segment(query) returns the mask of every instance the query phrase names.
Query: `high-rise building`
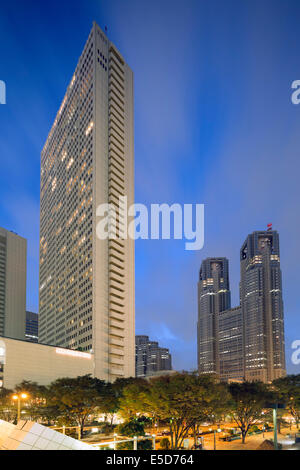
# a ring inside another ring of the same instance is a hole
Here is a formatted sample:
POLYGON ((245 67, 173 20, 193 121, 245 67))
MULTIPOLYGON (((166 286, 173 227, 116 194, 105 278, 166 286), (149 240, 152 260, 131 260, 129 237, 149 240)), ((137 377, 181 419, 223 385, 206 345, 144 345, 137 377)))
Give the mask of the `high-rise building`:
POLYGON ((26 323, 25 334, 25 338, 27 341, 37 343, 38 341, 38 314, 33 312, 27 311, 26 312, 26 323))
POLYGON ((172 359, 170 354, 169 349, 160 347, 158 343, 154 341, 150 341, 148 336, 142 335, 136 335, 136 377, 145 377, 154 375, 158 372, 162 371, 168 371, 172 370, 172 359))
POLYGON ((95 22, 92 29, 42 152, 41 159, 40 263, 39 342, 93 353, 95 362, 94 375, 102 379, 112 381, 119 377, 135 376, 135 311, 134 274, 134 240, 124 238, 99 239, 96 232, 98 206, 110 203, 117 209, 117 229, 125 230, 120 217, 127 208, 123 205, 119 211, 119 198, 127 197, 129 207, 134 201, 133 73, 120 53, 95 22))
POLYGON ((241 274, 240 287, 240 307, 230 308, 230 293, 228 273, 228 261, 224 258, 208 258, 202 262, 198 287, 198 372, 215 374, 222 380, 230 381, 235 380, 254 380, 269 382, 286 374, 285 363, 284 321, 283 314, 282 286, 278 232, 270 230, 254 232, 248 236, 240 251, 241 274))
POLYGON ((244 339, 244 364, 246 380, 260 380, 266 382, 271 381, 286 374, 285 361, 285 347, 282 290, 282 279, 280 265, 279 238, 277 231, 256 231, 249 235, 242 246, 240 253, 241 274, 240 293, 243 319, 244 339))
POLYGON ((218 318, 218 338, 219 360, 219 378, 223 381, 243 381, 244 376, 243 361, 243 328, 241 307, 238 306, 219 313, 218 318))
POLYGON ((25 322, 26 300, 26 273, 27 251, 27 241, 18 235, 3 228, 0 228, 0 336, 4 336, 24 340, 25 338, 25 322))
POLYGON ((197 332, 198 336, 197 340, 198 352, 198 370, 200 374, 207 373, 220 375, 218 328, 219 313, 231 308, 231 297, 229 281, 228 262, 227 258, 208 258, 203 261, 201 265, 198 286, 198 319, 197 332))

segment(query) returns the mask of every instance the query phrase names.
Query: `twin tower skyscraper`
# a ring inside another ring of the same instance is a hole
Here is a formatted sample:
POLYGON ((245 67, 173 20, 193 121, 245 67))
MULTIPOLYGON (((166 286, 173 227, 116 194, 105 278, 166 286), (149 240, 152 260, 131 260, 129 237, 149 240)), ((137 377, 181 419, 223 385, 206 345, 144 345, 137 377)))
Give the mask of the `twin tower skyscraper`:
POLYGON ((286 375, 285 358, 284 324, 279 245, 279 236, 276 230, 255 231, 247 237, 240 251, 241 278, 240 283, 240 306, 231 309, 231 297, 229 279, 229 267, 227 258, 209 258, 203 261, 201 266, 198 287, 198 367, 199 373, 205 373, 214 374, 222 380, 230 381, 255 380, 262 381, 266 383, 286 375))

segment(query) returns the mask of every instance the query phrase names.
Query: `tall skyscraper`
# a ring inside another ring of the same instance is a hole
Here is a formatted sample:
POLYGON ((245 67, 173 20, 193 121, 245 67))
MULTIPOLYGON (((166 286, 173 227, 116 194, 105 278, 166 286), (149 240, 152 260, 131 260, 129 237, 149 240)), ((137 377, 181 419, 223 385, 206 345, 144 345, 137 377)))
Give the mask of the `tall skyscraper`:
POLYGON ((168 371, 172 370, 172 359, 170 354, 169 349, 160 347, 158 343, 154 341, 150 341, 148 336, 142 335, 136 335, 136 377, 145 377, 149 376, 154 375, 158 372, 168 371))
POLYGON ((242 246, 240 253, 241 272, 240 293, 243 318, 244 338, 244 364, 246 380, 260 380, 266 382, 271 381, 286 374, 285 361, 285 349, 281 270, 280 265, 279 236, 277 231, 256 231, 249 235, 242 246))
POLYGON ((27 252, 27 241, 18 235, 3 228, 0 228, 0 336, 4 336, 12 338, 25 340, 25 322, 26 300, 26 274, 27 252))
POLYGON ((95 364, 94 375, 102 379, 112 381, 117 377, 135 376, 135 344, 134 241, 130 239, 98 239, 96 231, 98 205, 110 203, 116 207, 117 219, 117 228, 123 228, 120 218, 123 209, 118 209, 119 197, 126 196, 130 206, 134 201, 133 83, 133 73, 118 50, 108 39, 95 22, 42 152, 41 159, 40 267, 40 293, 39 342, 85 351, 93 351, 95 364))
POLYGON ((200 374, 207 373, 220 375, 219 349, 219 338, 218 331, 219 313, 230 308, 231 304, 231 297, 229 281, 228 262, 227 258, 207 258, 201 264, 198 287, 198 322, 197 329, 198 337, 197 341, 198 351, 198 369, 200 374))

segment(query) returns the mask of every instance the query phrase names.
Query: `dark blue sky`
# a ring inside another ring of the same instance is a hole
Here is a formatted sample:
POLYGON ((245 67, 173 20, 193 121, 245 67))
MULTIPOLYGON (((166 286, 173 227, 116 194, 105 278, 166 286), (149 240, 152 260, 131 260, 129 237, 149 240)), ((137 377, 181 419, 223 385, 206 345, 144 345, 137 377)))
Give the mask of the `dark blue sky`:
POLYGON ((39 178, 40 152, 65 92, 94 20, 103 28, 107 24, 109 37, 118 47, 135 73, 135 121, 136 201, 143 203, 205 203, 206 209, 204 250, 197 252, 186 252, 182 241, 137 241, 136 246, 136 333, 149 335, 171 349, 175 368, 196 368, 197 277, 201 260, 208 256, 225 256, 229 257, 233 305, 238 304, 239 262, 239 249, 247 234, 265 227, 270 221, 280 234, 284 293, 288 371, 300 373, 300 367, 290 365, 291 341, 300 338, 300 286, 299 213, 300 187, 299 180, 300 106, 291 105, 291 82, 300 78, 300 2, 290 0, 154 0, 24 1, 13 1, 0 3, 0 79, 7 83, 7 106, 0 105, 0 226, 13 230, 28 239, 28 308, 37 311, 38 303, 39 178))

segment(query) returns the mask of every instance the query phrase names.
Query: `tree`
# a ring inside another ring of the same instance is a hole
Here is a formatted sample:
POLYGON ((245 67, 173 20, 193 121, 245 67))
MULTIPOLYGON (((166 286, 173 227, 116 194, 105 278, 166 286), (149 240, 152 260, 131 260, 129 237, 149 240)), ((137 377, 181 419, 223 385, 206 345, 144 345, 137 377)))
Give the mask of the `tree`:
POLYGON ((178 374, 163 376, 151 379, 147 387, 145 387, 136 399, 137 403, 149 412, 151 410, 152 415, 168 423, 171 436, 171 449, 177 449, 182 447, 184 439, 188 437, 190 430, 203 420, 208 415, 219 400, 217 390, 219 390, 219 385, 210 377, 197 376, 196 374, 178 373, 178 374))
POLYGON ((204 395, 204 399, 201 406, 197 408, 191 427, 194 439, 194 445, 198 445, 198 437, 201 425, 204 421, 213 423, 222 420, 224 412, 227 411, 226 403, 228 402, 229 396, 227 384, 223 383, 218 383, 215 378, 205 375, 200 375, 197 379, 197 386, 202 388, 204 395))
POLYGON ((170 448, 170 441, 167 437, 160 439, 160 448, 164 450, 169 450, 170 448))
POLYGON ((141 423, 136 419, 134 420, 130 420, 123 423, 119 425, 117 429, 119 434, 125 436, 129 437, 140 436, 144 436, 145 434, 144 429, 144 425, 141 423))
MULTIPOLYGON (((128 438, 137 436, 138 437, 145 436, 144 424, 137 419, 131 419, 119 425, 117 429, 119 434, 123 436, 130 437, 128 438)), ((138 450, 152 450, 152 441, 148 439, 143 441, 138 441, 138 450)), ((125 442, 118 445, 118 450, 133 450, 133 442, 125 442)))
POLYGON ((269 390, 266 385, 260 382, 246 382, 242 383, 233 383, 229 385, 229 390, 231 397, 229 403, 230 414, 240 430, 242 435, 242 443, 245 443, 245 440, 250 427, 258 421, 262 419, 262 411, 267 401, 270 400, 271 395, 269 390))
POLYGON ((291 414, 295 420, 297 427, 300 421, 300 374, 296 375, 290 375, 275 380, 273 383, 275 390, 278 394, 278 401, 284 403, 291 414))
POLYGON ((119 401, 116 389, 114 388, 114 384, 112 383, 106 383, 102 390, 101 397, 101 410, 105 416, 105 420, 106 422, 108 417, 109 421, 110 426, 114 425, 113 424, 114 418, 119 409, 119 401))
POLYGON ((144 399, 145 393, 149 387, 149 383, 146 379, 137 378, 129 381, 121 390, 119 388, 119 412, 125 419, 130 420, 134 419, 137 415, 146 411, 149 411, 144 399))
POLYGON ((16 405, 15 407, 12 401, 12 399, 13 391, 4 388, 0 388, 0 419, 3 419, 4 421, 11 422, 15 422, 17 419, 17 414, 16 405))
POLYGON ((49 386, 49 404, 58 408, 59 416, 64 419, 67 424, 75 424, 80 427, 80 437, 82 437, 83 429, 89 415, 92 415, 101 404, 101 392, 104 386, 104 382, 96 378, 92 378, 90 375, 86 375, 75 378, 62 378, 55 381, 49 386))
POLYGON ((57 410, 55 407, 51 407, 47 405, 48 390, 46 386, 42 386, 35 382, 29 381, 24 381, 19 384, 15 388, 15 392, 20 393, 25 392, 28 397, 24 403, 24 409, 32 420, 37 421, 45 421, 49 424, 54 420, 57 414, 57 410))

